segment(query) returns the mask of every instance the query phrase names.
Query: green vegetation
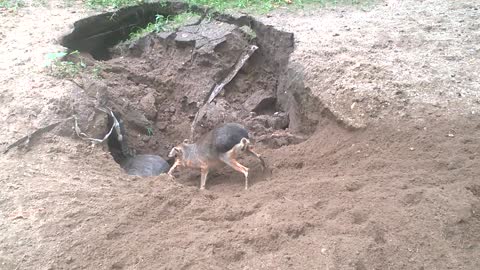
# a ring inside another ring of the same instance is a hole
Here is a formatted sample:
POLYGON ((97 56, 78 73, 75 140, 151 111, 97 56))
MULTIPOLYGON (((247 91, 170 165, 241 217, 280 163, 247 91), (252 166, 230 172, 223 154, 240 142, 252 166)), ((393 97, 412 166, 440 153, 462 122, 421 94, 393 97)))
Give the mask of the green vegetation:
POLYGON ((17 10, 17 9, 25 6, 25 2, 22 0, 0 0, 0 8, 4 8, 13 10, 17 10))
MULTIPOLYGON (((329 6, 346 5, 369 5, 377 0, 182 0, 192 5, 199 5, 212 7, 213 9, 218 11, 237 10, 241 10, 254 13, 265 13, 281 6, 301 8, 307 5, 329 6)), ((145 0, 84 0, 89 7, 96 8, 117 8, 139 4, 143 2, 148 2, 145 0)), ((159 1, 160 5, 166 1, 159 1)), ((10 2, 14 0, 6 0, 10 2)))
POLYGON ((241 29, 239 30, 242 30, 247 36, 249 40, 250 41, 251 41, 257 37, 255 32, 248 26, 243 26, 239 28, 241 29))
MULTIPOLYGON (((182 0, 193 5, 200 5, 212 7, 215 11, 241 10, 253 13, 265 13, 279 7, 289 7, 302 8, 307 5, 327 6, 348 5, 369 5, 379 0, 182 0)), ((82 0, 89 7, 95 9, 115 9, 140 4, 146 2, 151 2, 148 0, 82 0)), ((16 10, 26 5, 24 0, 0 0, 0 8, 16 10)), ((49 2, 46 0, 37 0, 33 5, 39 5, 46 6, 49 2)), ((73 0, 64 0, 67 7, 68 6, 73 6, 73 0)), ((158 1, 161 6, 166 1, 158 1)))
POLYGON ((63 58, 67 56, 78 56, 79 52, 77 50, 67 54, 64 52, 50 53, 46 55, 46 61, 45 66, 49 68, 49 73, 53 76, 59 78, 71 78, 75 77, 79 74, 81 70, 85 69, 86 67, 85 63, 83 62, 81 58, 77 58, 80 60, 78 62, 68 61, 62 61, 63 58))
POLYGON ((348 5, 353 6, 360 6, 369 5, 379 0, 295 0, 292 2, 296 5, 303 7, 304 5, 311 4, 315 5, 315 4, 323 7, 330 6, 344 6, 348 5))
POLYGON ((96 63, 91 70, 92 74, 94 78, 98 78, 97 79, 102 77, 101 74, 104 69, 104 67, 102 63, 96 63))
POLYGON ((147 137, 148 135, 150 137, 154 135, 153 128, 152 127, 147 127, 146 129, 147 133, 147 137))
POLYGON ((279 7, 285 7, 302 8, 307 5, 315 5, 324 7, 328 6, 351 5, 361 5, 370 4, 377 0, 184 0, 190 4, 210 6, 218 11, 233 10, 242 10, 255 13, 265 13, 279 7))
POLYGON ((193 18, 197 17, 200 18, 200 15, 198 15, 195 13, 190 12, 187 12, 180 14, 173 17, 174 18, 170 20, 168 16, 167 20, 166 29, 169 30, 173 30, 177 29, 182 26, 183 26, 193 18))
POLYGON ((190 12, 186 12, 175 16, 170 16, 166 17, 157 14, 154 23, 150 23, 144 28, 142 28, 134 32, 130 33, 129 38, 130 41, 138 40, 138 39, 147 35, 148 34, 153 32, 172 31, 184 25, 192 18, 199 15, 190 12))
POLYGON ((129 38, 132 41, 137 40, 142 37, 150 33, 155 32, 159 32, 164 31, 164 28, 167 22, 167 20, 164 16, 160 15, 157 14, 154 23, 149 23, 145 28, 141 28, 138 30, 134 32, 130 33, 129 38))
POLYGON ((139 0, 84 0, 84 1, 87 5, 88 6, 92 8, 119 8, 127 6, 136 5, 141 3, 145 1, 139 0))
POLYGON ((262 13, 267 12, 275 8, 283 5, 287 5, 287 0, 186 0, 186 2, 196 5, 202 5, 211 7, 218 11, 233 10, 246 10, 246 11, 262 13))

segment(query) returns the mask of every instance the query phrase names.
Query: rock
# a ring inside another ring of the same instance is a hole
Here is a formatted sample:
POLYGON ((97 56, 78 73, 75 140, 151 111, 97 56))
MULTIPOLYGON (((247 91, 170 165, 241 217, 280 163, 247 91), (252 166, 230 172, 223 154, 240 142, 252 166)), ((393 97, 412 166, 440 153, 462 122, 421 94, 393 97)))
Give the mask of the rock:
POLYGON ((164 131, 166 130, 168 126, 168 122, 157 122, 156 125, 160 131, 164 131))
POLYGON ((175 39, 174 39, 177 45, 181 46, 179 47, 186 46, 194 46, 196 42, 196 40, 201 39, 201 36, 198 35, 194 33, 183 32, 179 32, 175 37, 175 39))
POLYGON ((68 256, 66 260, 66 263, 69 264, 73 263, 74 261, 74 259, 70 256, 68 256))
MULTIPOLYGON (((144 53, 148 53, 149 51, 153 46, 154 41, 153 40, 151 36, 146 36, 137 40, 137 42, 134 42, 128 45, 129 55, 135 57, 139 57, 144 53)), ((115 48, 117 51, 115 53, 120 54, 122 48, 116 46, 115 48)))
POLYGON ((208 124, 214 126, 217 124, 224 122, 226 116, 228 112, 228 108, 229 106, 228 102, 223 99, 218 99, 216 103, 209 106, 206 113, 206 117, 208 124))
POLYGON ((134 127, 143 131, 146 131, 146 128, 151 126, 151 122, 147 119, 145 115, 138 111, 133 109, 129 111, 128 111, 124 117, 124 121, 130 124, 134 127))
POLYGON ((253 126, 255 125, 259 125, 263 127, 261 128, 269 128, 270 126, 269 124, 271 123, 270 118, 268 115, 260 115, 258 116, 256 116, 247 122, 252 124, 248 124, 253 126))
MULTIPOLYGON (((202 53, 212 53, 217 46, 227 41, 227 36, 231 34, 234 30, 238 31, 236 26, 230 24, 220 23, 215 22, 211 23, 206 22, 198 25, 191 25, 180 27, 175 38, 176 45, 194 46, 196 50, 202 53)), ((242 44, 242 47, 246 47, 247 44, 242 44)))
POLYGON ((305 138, 298 135, 292 134, 283 130, 279 130, 281 131, 277 131, 273 132, 275 133, 262 135, 257 138, 257 142, 265 145, 271 148, 275 149, 285 145, 289 145, 296 144, 303 142, 305 138))
POLYGON ((250 127, 259 127, 259 129, 271 128, 275 130, 279 130, 287 128, 289 124, 289 120, 288 115, 284 112, 280 112, 273 115, 261 115, 253 117, 252 117, 246 121, 246 125, 250 127))
POLYGON ((84 80, 84 85, 85 83, 84 89, 88 96, 92 98, 96 98, 96 102, 100 104, 104 104, 106 102, 107 94, 107 86, 104 82, 96 80, 84 80))
POLYGON ((289 125, 289 120, 288 115, 284 112, 277 112, 279 113, 275 113, 269 120, 269 124, 272 128, 277 130, 280 129, 286 129, 289 125))
POLYGON ((276 98, 272 92, 268 92, 264 90, 261 90, 256 92, 247 99, 243 105, 248 111, 252 112, 252 111, 257 113, 262 111, 275 109, 273 107, 275 106, 276 98))
POLYGON ((144 113, 147 119, 154 120, 157 114, 157 110, 155 104, 155 98, 152 92, 150 92, 140 100, 140 104, 139 104, 141 109, 144 113))

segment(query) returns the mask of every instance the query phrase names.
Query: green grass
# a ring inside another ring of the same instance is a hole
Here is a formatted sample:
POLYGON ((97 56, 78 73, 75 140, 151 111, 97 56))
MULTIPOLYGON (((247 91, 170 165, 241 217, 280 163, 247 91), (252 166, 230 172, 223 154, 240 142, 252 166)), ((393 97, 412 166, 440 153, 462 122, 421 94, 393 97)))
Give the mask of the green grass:
POLYGON ((267 12, 275 8, 284 5, 288 4, 283 0, 185 0, 185 2, 196 5, 202 5, 211 7, 218 11, 235 10, 243 10, 251 12, 257 12, 262 13, 267 12))
MULTIPOLYGON (((351 5, 369 5, 379 0, 292 0, 289 5, 286 0, 183 0, 183 1, 193 5, 200 5, 212 7, 214 10, 222 12, 231 10, 236 11, 240 10, 253 13, 265 13, 279 7, 287 7, 302 8, 307 5, 328 6, 351 5)), ((144 2, 150 2, 147 0, 82 0, 89 7, 93 9, 115 9, 140 4, 144 2)), ((0 0, 0 8, 4 8, 13 10, 17 10, 22 7, 26 6, 24 0, 0 0)), ((48 2, 47 0, 38 0, 38 4, 46 6, 48 2)), ((71 6, 73 0, 65 0, 67 6, 71 6)), ((163 1, 157 1, 161 4, 163 1)))
MULTIPOLYGON (((301 8, 307 5, 328 6, 351 5, 364 5, 373 3, 378 0, 290 0, 291 3, 287 3, 288 0, 183 0, 183 1, 193 5, 199 5, 212 7, 214 10, 222 12, 231 10, 236 11, 241 10, 254 13, 265 13, 279 7, 288 7, 301 8)), ((143 0, 84 0, 89 7, 96 8, 117 8, 139 4, 147 1, 143 0)))
POLYGON ((149 23, 145 28, 141 28, 134 32, 130 33, 129 38, 130 42, 131 41, 137 40, 153 32, 158 32, 165 31, 165 26, 167 23, 167 18, 161 15, 156 15, 156 19, 154 23, 149 23))
POLYGON ((257 37, 256 33, 248 26, 245 25, 245 26, 240 27, 240 30, 244 32, 247 36, 249 40, 250 41, 251 41, 257 37))
POLYGON ((96 63, 91 70, 93 77, 97 79, 102 78, 101 72, 102 73, 105 67, 104 67, 102 63, 96 63))
POLYGON ((175 16, 171 19, 167 20, 166 29, 169 30, 173 30, 177 29, 182 26, 183 26, 190 20, 195 17, 201 18, 200 17, 200 15, 190 12, 184 12, 186 13, 179 14, 175 16))
POLYGON ((144 28, 138 29, 137 31, 130 33, 129 38, 130 41, 138 40, 138 39, 147 35, 153 32, 172 31, 184 25, 192 18, 199 15, 190 12, 186 12, 175 16, 171 16, 165 17, 161 15, 156 15, 156 19, 154 23, 150 23, 144 28))
POLYGON ((136 5, 141 3, 145 1, 139 0, 84 0, 84 1, 88 7, 93 8, 119 8, 127 6, 136 5))
POLYGON ((377 0, 290 0, 287 4, 287 0, 184 0, 190 4, 210 6, 218 11, 237 10, 241 10, 254 13, 266 13, 276 8, 282 7, 295 8, 302 8, 308 5, 314 5, 324 7, 331 6, 354 5, 360 5, 360 6, 372 3, 377 0))
POLYGON ((5 8, 7 9, 16 10, 20 8, 25 6, 25 2, 22 0, 0 0, 0 8, 5 8))
POLYGON ((358 6, 369 5, 377 1, 378 0, 296 0, 293 2, 297 5, 301 5, 300 6, 308 4, 316 4, 323 7, 330 6, 346 6, 344 5, 358 6))

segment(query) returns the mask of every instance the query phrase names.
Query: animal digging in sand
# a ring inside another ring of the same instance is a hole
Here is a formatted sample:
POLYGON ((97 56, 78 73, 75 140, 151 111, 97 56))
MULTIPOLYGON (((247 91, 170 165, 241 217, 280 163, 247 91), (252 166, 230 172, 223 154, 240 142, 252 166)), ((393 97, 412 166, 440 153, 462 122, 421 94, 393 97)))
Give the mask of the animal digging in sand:
POLYGON ((263 171, 266 167, 265 162, 261 156, 255 152, 249 138, 248 131, 242 125, 234 123, 228 123, 214 129, 206 134, 196 143, 189 143, 186 141, 172 149, 169 154, 170 158, 175 157, 175 162, 168 173, 170 177, 177 166, 182 166, 192 168, 201 168, 201 182, 200 189, 205 189, 206 180, 210 169, 222 163, 224 163, 245 175, 245 189, 248 189, 248 168, 240 164, 237 160, 238 155, 242 153, 246 153, 254 156, 260 160, 263 171))

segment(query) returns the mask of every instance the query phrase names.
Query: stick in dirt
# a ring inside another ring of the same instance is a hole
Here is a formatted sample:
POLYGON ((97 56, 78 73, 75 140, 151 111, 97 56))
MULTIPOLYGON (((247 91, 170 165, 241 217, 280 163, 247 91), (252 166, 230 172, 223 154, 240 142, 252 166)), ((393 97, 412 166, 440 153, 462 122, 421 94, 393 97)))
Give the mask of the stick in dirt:
POLYGON ((73 118, 71 117, 68 118, 51 124, 44 127, 40 128, 29 134, 21 138, 15 142, 9 145, 3 152, 3 154, 5 154, 10 150, 13 148, 22 144, 27 145, 29 144, 31 139, 42 134, 51 130, 60 124, 70 120, 73 118))
POLYGON ((105 135, 103 139, 98 139, 89 137, 84 133, 81 130, 78 125, 78 116, 74 115, 66 119, 59 121, 38 129, 31 133, 21 138, 8 146, 3 152, 4 155, 13 148, 23 144, 28 146, 32 138, 33 138, 42 134, 50 131, 57 126, 72 119, 74 120, 74 129, 78 137, 84 140, 92 141, 93 144, 98 144, 104 142, 110 136, 114 129, 117 131, 118 137, 118 142, 123 140, 122 134, 120 130, 120 125, 117 119, 111 110, 107 108, 108 109, 100 108, 96 108, 99 110, 112 116, 113 120, 112 126, 109 132, 105 135))
POLYGON ((208 99, 202 106, 196 114, 191 126, 190 140, 193 141, 194 133, 198 121, 202 119, 206 113, 209 103, 211 103, 219 93, 223 90, 225 85, 226 85, 236 76, 239 71, 250 57, 259 47, 255 45, 250 45, 242 54, 227 76, 218 84, 216 84, 211 93, 208 99))
POLYGON ((79 137, 84 140, 87 140, 92 142, 92 144, 97 144, 102 143, 107 139, 109 138, 113 131, 115 129, 118 136, 118 141, 122 141, 123 137, 120 129, 120 125, 112 110, 107 108, 106 109, 102 108, 96 108, 99 110, 111 116, 113 120, 113 123, 111 128, 109 132, 105 135, 103 139, 98 139, 90 137, 89 137, 84 133, 81 131, 78 125, 78 117, 75 115, 73 116, 74 120, 74 128, 77 135, 79 137))

